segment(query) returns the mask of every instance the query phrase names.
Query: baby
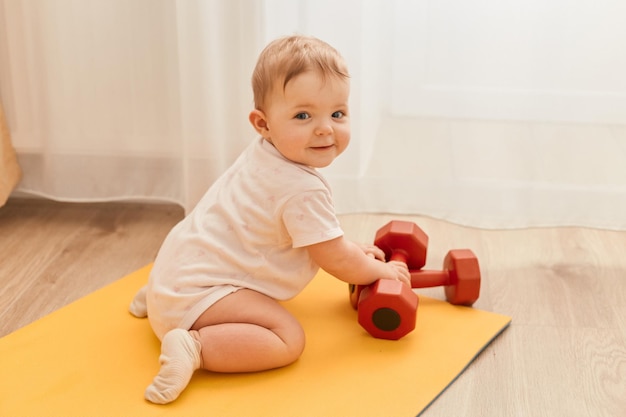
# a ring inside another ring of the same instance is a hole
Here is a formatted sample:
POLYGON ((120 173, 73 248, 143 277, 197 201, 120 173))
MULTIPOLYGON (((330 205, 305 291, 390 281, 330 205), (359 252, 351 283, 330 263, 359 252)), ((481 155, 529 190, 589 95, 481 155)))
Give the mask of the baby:
POLYGON ((171 230, 158 253, 147 285, 134 298, 130 312, 139 317, 147 316, 156 335, 161 340, 160 371, 145 392, 146 400, 163 405, 175 400, 185 388, 197 369, 219 372, 248 372, 272 369, 290 364, 299 358, 305 346, 305 335, 299 322, 278 302, 299 294, 321 268, 346 283, 367 285, 378 279, 399 280, 409 284, 410 277, 405 264, 397 262, 384 263, 384 253, 375 246, 358 245, 345 238, 335 214, 330 187, 317 169, 331 164, 346 148, 350 142, 349 75, 345 62, 335 49, 313 37, 292 36, 274 40, 261 53, 252 77, 255 106, 248 119, 260 137, 248 146, 236 161, 210 188, 190 214, 171 230))

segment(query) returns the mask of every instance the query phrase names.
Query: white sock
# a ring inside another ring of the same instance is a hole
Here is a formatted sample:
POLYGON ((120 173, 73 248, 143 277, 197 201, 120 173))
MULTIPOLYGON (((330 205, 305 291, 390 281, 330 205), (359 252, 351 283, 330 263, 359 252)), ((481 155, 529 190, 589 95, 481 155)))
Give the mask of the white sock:
POLYGON ((201 345, 199 339, 199 334, 195 331, 189 331, 182 329, 175 329, 168 332, 163 338, 161 348, 161 354, 159 359, 161 366, 158 374, 153 380, 152 384, 148 386, 145 392, 145 397, 148 401, 159 404, 166 404, 175 400, 186 387, 195 371, 201 367, 201 345))
POLYGON ((143 286, 137 293, 134 297, 129 307, 130 313, 136 317, 143 318, 147 317, 147 307, 146 298, 147 286, 143 286))

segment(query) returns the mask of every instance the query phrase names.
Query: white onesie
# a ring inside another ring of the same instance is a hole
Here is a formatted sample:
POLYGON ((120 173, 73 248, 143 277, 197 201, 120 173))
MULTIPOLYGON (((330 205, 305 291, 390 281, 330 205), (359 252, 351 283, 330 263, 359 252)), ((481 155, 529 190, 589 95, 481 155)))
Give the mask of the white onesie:
POLYGON ((309 283, 319 268, 310 257, 306 246, 337 238, 343 234, 335 214, 329 185, 315 169, 286 160, 267 140, 259 138, 246 149, 236 161, 210 188, 190 214, 173 228, 165 240, 154 263, 147 289, 148 318, 157 336, 161 338, 170 330, 177 328, 189 329, 201 314, 219 299, 241 288, 252 289, 279 300, 284 300, 294 297, 309 283))

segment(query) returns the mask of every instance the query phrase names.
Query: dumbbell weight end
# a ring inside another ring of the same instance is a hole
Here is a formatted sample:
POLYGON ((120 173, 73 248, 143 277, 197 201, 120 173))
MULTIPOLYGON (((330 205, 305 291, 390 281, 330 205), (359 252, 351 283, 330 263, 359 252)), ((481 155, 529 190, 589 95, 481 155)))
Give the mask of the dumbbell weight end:
POLYGON ((411 288, 427 288, 440 286, 444 286, 447 301, 453 304, 471 306, 479 298, 481 281, 481 275, 478 261, 474 253, 468 249, 458 249, 449 251, 444 260, 444 265, 443 270, 411 270, 411 288))
POLYGON ((396 340, 411 332, 415 328, 418 303, 418 296, 406 285, 399 281, 382 279, 362 289, 358 303, 358 322, 369 334, 376 338, 392 340, 396 340))

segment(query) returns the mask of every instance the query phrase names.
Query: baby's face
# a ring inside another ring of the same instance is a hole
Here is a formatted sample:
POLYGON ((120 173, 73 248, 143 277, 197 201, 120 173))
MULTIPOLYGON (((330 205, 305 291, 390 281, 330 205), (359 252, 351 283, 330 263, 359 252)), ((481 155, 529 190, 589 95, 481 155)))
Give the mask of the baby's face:
POLYGON ((328 76, 324 79, 321 75, 313 71, 307 71, 290 80, 284 90, 280 87, 276 87, 269 98, 269 105, 266 112, 267 128, 266 139, 270 141, 283 156, 297 163, 318 168, 327 166, 346 149, 350 140, 350 131, 348 101, 349 97, 349 81, 335 76, 328 76))

